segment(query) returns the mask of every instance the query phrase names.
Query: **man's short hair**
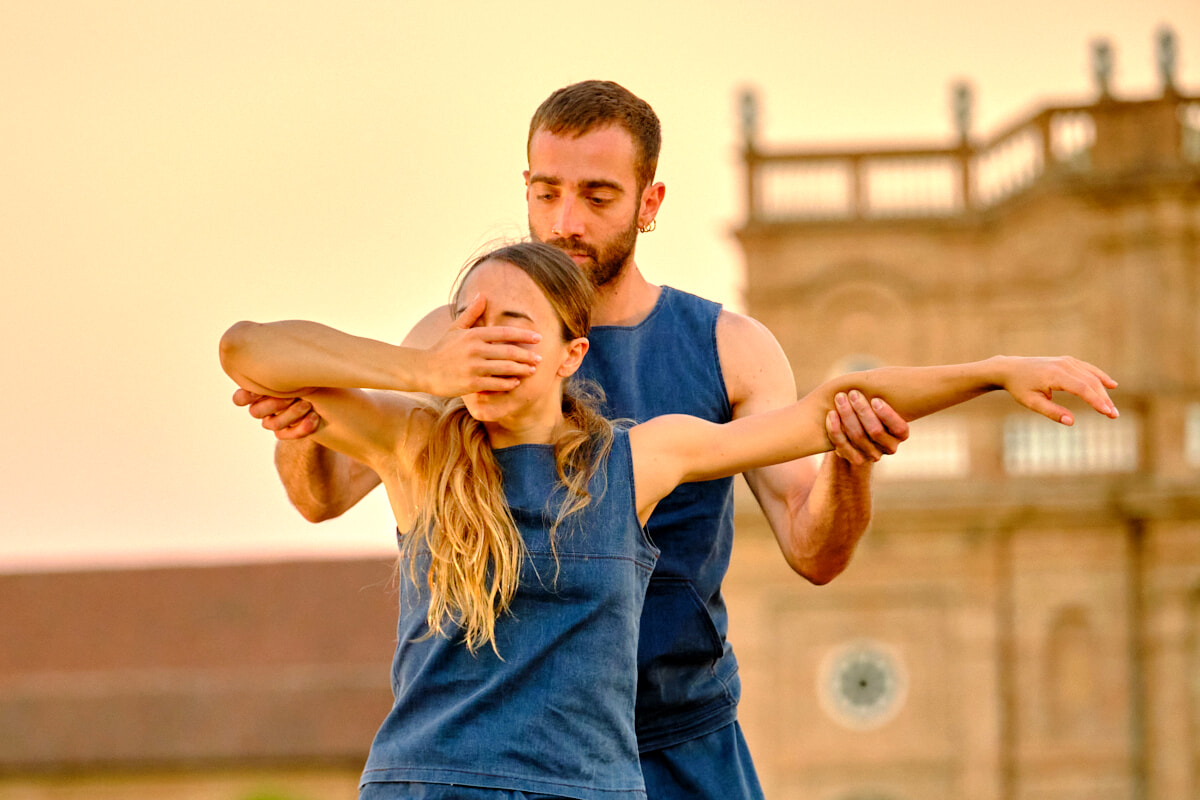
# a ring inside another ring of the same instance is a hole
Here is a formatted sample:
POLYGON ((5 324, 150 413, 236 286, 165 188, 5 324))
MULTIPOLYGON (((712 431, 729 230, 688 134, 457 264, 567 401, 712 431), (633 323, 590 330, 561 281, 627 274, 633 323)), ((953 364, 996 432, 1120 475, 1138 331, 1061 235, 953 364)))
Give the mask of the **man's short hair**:
POLYGON ((606 126, 617 124, 632 137, 635 149, 635 172, 639 193, 654 180, 661 143, 660 121, 650 105, 615 82, 590 80, 566 86, 552 93, 538 108, 531 120, 527 145, 527 158, 534 135, 541 129, 557 136, 568 134, 577 137, 606 126))

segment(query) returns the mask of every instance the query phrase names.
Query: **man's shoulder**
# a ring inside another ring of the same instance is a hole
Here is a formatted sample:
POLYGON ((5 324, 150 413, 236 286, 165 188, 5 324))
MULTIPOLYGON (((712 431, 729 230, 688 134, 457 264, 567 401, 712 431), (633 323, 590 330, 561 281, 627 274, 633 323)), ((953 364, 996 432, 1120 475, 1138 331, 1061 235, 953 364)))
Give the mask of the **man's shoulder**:
POLYGON ((439 307, 428 313, 418 322, 412 328, 403 340, 403 346, 427 348, 431 346, 439 340, 453 321, 453 314, 449 304, 439 307))
POLYGON ((722 308, 717 319, 717 331, 718 343, 722 345, 727 344, 732 347, 760 347, 764 345, 779 346, 775 336, 767 326, 750 316, 722 308))
POLYGON ((790 396, 793 401, 795 389, 793 373, 781 346, 772 332, 762 323, 747 315, 723 309, 717 321, 717 349, 730 401, 736 416, 755 408, 762 399, 769 408, 779 403, 773 398, 790 396))

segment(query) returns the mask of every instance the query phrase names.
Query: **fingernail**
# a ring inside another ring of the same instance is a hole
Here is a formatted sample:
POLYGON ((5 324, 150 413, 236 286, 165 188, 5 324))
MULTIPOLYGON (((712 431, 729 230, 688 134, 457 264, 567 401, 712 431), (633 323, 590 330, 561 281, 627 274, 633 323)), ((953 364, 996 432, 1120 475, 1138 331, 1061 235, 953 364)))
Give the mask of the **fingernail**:
POLYGON ((883 401, 879 398, 873 398, 871 402, 872 407, 877 410, 881 410, 883 406, 883 401))
POLYGON ((852 390, 850 394, 851 400, 856 402, 862 400, 863 396, 858 390, 852 390))

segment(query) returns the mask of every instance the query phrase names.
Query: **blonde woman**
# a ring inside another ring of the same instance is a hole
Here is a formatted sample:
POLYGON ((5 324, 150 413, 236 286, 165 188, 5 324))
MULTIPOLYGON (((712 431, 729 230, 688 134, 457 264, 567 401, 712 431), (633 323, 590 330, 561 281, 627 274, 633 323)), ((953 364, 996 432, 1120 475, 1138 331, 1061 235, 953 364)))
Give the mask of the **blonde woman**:
POLYGON ((658 553, 642 528, 657 503, 680 483, 707 480, 832 449, 824 427, 837 393, 855 388, 872 398, 883 398, 909 421, 999 388, 1009 391, 1018 402, 1065 425, 1073 420, 1051 397, 1057 389, 1080 396, 1102 415, 1117 416, 1106 390, 1116 385, 1103 371, 1076 359, 995 358, 971 364, 924 368, 885 368, 833 379, 789 408, 720 425, 681 415, 657 418, 625 430, 603 419, 570 380, 587 353, 592 286, 565 254, 550 246, 526 242, 492 251, 464 269, 453 303, 459 320, 450 337, 477 325, 505 325, 525 330, 538 363, 511 389, 476 391, 436 406, 400 392, 453 396, 464 391, 462 380, 444 373, 434 354, 351 336, 312 322, 237 323, 221 339, 221 361, 228 374, 247 391, 274 396, 306 396, 323 419, 317 441, 372 466, 384 482, 401 536, 400 621, 393 670, 394 705, 373 742, 361 785, 361 798, 645 798, 634 730, 638 625, 646 587, 658 553))

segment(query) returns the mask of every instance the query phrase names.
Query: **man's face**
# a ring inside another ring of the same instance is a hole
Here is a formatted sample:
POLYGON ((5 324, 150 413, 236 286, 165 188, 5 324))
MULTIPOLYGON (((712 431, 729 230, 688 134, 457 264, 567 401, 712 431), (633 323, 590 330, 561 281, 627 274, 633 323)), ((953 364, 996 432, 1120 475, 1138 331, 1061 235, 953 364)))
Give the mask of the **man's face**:
POLYGON ((629 134, 618 126, 613 125, 591 131, 578 137, 568 134, 560 137, 542 129, 535 133, 530 144, 529 169, 525 174, 531 238, 563 249, 599 288, 619 275, 634 253, 642 199, 637 191, 634 144, 629 134))

